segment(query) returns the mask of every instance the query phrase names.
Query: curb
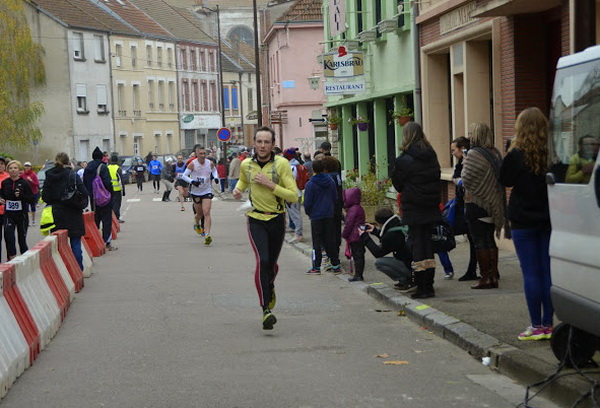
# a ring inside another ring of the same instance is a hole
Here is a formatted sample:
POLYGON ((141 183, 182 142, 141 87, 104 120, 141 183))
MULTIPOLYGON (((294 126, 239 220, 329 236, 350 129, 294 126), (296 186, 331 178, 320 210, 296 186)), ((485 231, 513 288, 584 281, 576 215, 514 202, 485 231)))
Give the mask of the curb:
MULTIPOLYGON (((490 368, 525 385, 528 385, 543 381, 555 372, 558 366, 558 360, 556 365, 550 364, 526 352, 499 340, 458 319, 437 310, 430 306, 403 295, 395 289, 384 283, 368 284, 362 281, 348 282, 348 275, 338 275, 337 277, 369 295, 397 312, 404 312, 406 317, 444 339, 466 351, 476 359, 480 361, 482 357, 490 357, 490 368)), ((566 376, 554 381, 539 394, 567 406, 572 406, 573 402, 591 390, 591 384, 579 376, 566 376)), ((291 243, 287 243, 307 256, 311 256, 312 248, 305 243, 291 243)), ((534 393, 530 390, 530 399, 534 393)))

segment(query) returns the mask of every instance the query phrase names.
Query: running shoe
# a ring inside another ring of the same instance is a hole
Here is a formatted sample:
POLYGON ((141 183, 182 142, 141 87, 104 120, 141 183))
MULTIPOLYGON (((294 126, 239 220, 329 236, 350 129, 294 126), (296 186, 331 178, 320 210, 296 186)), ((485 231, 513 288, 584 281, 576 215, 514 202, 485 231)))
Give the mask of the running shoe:
POLYGON ((268 305, 269 309, 273 309, 275 307, 276 303, 276 295, 275 290, 273 287, 271 290, 271 299, 268 305))
POLYGON ((272 330, 274 325, 277 321, 275 315, 268 309, 264 311, 263 316, 263 330, 272 330))
POLYGON ((454 275, 454 272, 452 271, 449 271, 445 272, 445 274, 444 279, 449 280, 453 279, 454 275))
POLYGON ((204 231, 202 227, 200 225, 196 224, 194 224, 194 230, 195 230, 197 234, 202 235, 204 231))
POLYGON ((546 334, 546 333, 543 327, 537 327, 529 326, 525 331, 519 334, 518 339, 518 340, 522 341, 539 340, 543 340, 547 339, 546 334))
POLYGON ((545 336, 546 339, 550 340, 553 334, 553 326, 547 326, 549 327, 544 326, 544 330, 545 336))
POLYGON ((311 268, 311 269, 305 272, 305 274, 310 275, 321 275, 321 273, 320 269, 316 268, 311 268))
POLYGON ((336 275, 341 273, 342 272, 341 265, 331 266, 331 272, 336 275))
POLYGON ((209 246, 212 242, 212 237, 210 235, 206 235, 205 238, 204 246, 205 244, 205 246, 209 246))

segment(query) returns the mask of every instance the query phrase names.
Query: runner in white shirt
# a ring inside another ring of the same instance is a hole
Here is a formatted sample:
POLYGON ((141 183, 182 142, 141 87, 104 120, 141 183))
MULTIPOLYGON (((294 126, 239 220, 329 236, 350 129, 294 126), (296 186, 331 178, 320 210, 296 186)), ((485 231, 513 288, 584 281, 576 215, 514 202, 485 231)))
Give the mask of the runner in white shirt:
POLYGON ((211 180, 211 173, 217 185, 219 181, 215 164, 210 160, 206 160, 206 151, 204 147, 197 144, 194 148, 197 158, 189 163, 185 171, 179 178, 190 183, 190 195, 192 199, 195 212, 195 219, 194 230, 199 234, 205 233, 205 246, 211 245, 212 240, 210 235, 211 227, 211 217, 210 213, 213 199, 211 180), (204 230, 200 225, 200 220, 204 216, 204 230))

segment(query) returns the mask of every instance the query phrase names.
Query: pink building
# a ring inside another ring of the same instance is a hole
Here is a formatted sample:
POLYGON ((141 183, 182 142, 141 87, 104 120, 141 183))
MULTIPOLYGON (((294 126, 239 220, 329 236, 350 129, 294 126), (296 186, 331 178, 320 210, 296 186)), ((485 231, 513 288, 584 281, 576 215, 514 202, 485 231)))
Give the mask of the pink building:
POLYGON ((327 136, 327 129, 322 119, 323 105, 326 100, 321 82, 315 77, 322 76, 322 67, 318 59, 322 51, 323 31, 322 2, 318 0, 298 0, 269 29, 264 39, 267 55, 267 67, 262 67, 267 77, 266 81, 268 92, 263 97, 263 104, 268 105, 269 117, 264 119, 275 131, 277 136, 276 143, 280 148, 298 147, 304 152, 313 152, 327 136))

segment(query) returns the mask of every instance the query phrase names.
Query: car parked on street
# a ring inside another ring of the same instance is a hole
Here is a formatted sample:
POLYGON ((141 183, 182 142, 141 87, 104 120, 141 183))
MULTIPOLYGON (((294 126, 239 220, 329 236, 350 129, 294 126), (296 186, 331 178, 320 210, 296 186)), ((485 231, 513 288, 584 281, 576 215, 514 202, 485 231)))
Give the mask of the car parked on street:
POLYGON ((119 156, 119 162, 121 167, 122 173, 122 180, 123 184, 131 184, 136 174, 135 167, 137 164, 138 160, 142 160, 142 165, 145 167, 144 180, 145 181, 149 180, 147 166, 142 157, 140 156, 135 155, 131 156, 119 156))

